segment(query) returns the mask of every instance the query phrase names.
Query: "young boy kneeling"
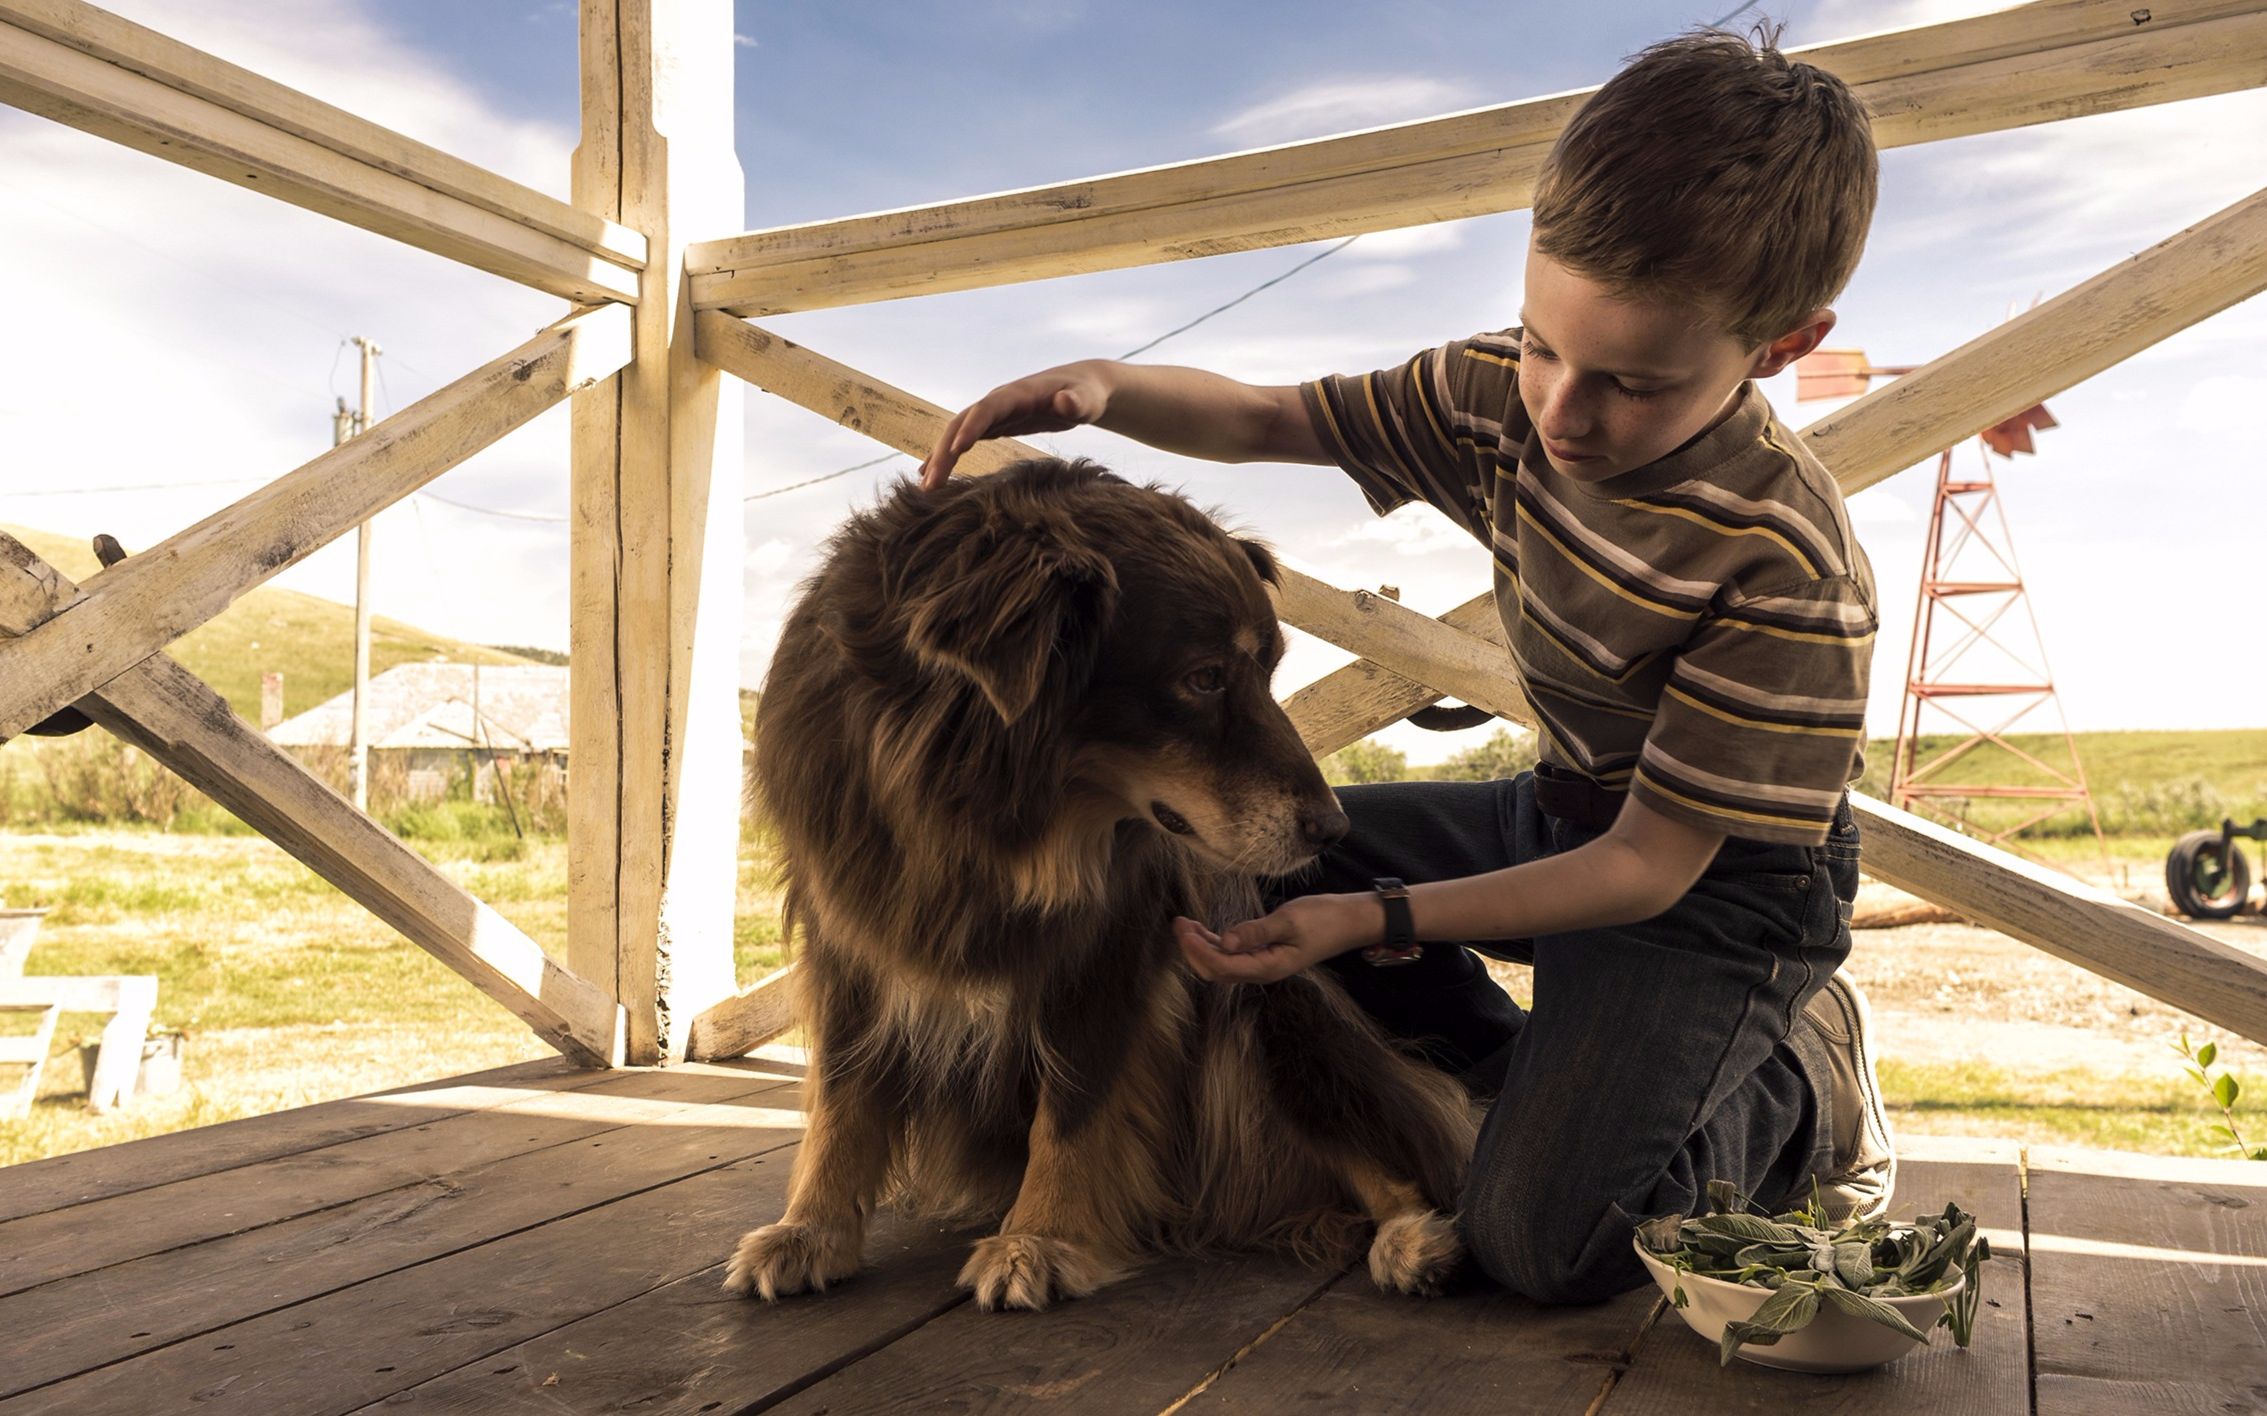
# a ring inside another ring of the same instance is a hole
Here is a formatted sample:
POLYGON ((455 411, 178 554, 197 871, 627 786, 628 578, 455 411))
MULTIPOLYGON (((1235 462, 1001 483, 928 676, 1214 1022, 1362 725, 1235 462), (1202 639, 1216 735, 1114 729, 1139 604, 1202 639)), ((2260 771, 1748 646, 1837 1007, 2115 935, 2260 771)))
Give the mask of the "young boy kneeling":
POLYGON ((1254 387, 1196 370, 1082 361, 1004 385, 955 417, 923 469, 933 486, 978 439, 1096 424, 1167 450, 1212 460, 1337 464, 1381 513, 1422 498, 1487 546, 1510 653, 1539 723, 1540 765, 1510 782, 1374 784, 1340 793, 1353 830, 1265 916, 1214 935, 1184 920, 1181 943, 1193 967, 1215 979, 1264 982, 1321 963, 1386 1027, 1494 1097, 1462 1207, 1468 1242, 1483 1268, 1539 1301, 1595 1300, 1644 1281, 1629 1242, 1638 1219, 1699 1208, 1708 1179, 1727 1178, 1768 1207, 1806 1196, 1815 1176, 1836 1213, 1878 1214, 1887 1206, 1895 1165, 1858 991, 1835 973, 1847 953, 1859 844, 1845 789, 1860 773, 1875 608, 1871 577, 1834 482, 1752 386, 1818 346, 1862 248, 1876 194, 1876 157, 1865 112, 1836 77, 1725 33, 1700 33, 1650 48, 1598 92, 1558 139, 1537 188, 1519 327, 1442 345, 1395 368, 1292 387, 1254 387), (1514 1005, 1469 950, 1534 964, 1534 1007, 1514 1005))

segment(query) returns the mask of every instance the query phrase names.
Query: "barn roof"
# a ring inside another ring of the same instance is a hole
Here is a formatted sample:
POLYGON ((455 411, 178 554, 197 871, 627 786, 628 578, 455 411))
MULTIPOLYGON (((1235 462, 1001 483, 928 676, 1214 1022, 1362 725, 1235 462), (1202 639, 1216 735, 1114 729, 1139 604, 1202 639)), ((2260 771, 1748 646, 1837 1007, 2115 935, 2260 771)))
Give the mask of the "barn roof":
MULTIPOLYGON (((518 751, 565 752, 568 748, 569 670, 562 666, 425 663, 398 666, 370 679, 366 715, 369 743, 375 749, 491 747, 518 751)), ((352 706, 351 691, 279 723, 268 736, 280 746, 348 746, 352 706)))

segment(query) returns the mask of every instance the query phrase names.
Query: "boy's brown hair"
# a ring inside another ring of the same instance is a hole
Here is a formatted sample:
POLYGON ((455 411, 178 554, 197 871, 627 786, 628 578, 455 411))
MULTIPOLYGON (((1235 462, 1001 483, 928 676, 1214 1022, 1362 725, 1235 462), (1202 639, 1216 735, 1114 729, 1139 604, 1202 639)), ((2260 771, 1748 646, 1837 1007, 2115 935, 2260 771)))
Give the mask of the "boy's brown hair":
POLYGON ((1533 206, 1534 249, 1617 292, 1696 304, 1740 341, 1758 346, 1787 332, 1842 291, 1860 256, 1875 203, 1878 162, 1866 111, 1840 78, 1761 43, 1720 31, 1700 31, 1650 46, 1599 90, 1564 129, 1543 167, 1533 206))

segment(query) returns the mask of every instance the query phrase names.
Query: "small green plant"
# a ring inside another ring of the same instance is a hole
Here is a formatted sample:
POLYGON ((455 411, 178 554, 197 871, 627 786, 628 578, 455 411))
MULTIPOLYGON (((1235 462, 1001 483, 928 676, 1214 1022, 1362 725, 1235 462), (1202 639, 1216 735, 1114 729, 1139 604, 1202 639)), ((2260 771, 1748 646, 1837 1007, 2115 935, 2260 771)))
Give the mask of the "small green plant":
MULTIPOLYGON (((1969 1347, 1980 1302, 1980 1265, 1991 1257, 1988 1241, 1978 1233, 1976 1220, 1950 1203, 1939 1217, 1922 1216, 1909 1226, 1876 1218, 1830 1227, 1815 1181, 1810 1204, 1769 1218, 1730 1182, 1715 1179, 1707 1186, 1709 1213, 1694 1218, 1670 1214, 1641 1223, 1637 1232, 1647 1251, 1680 1273, 1775 1290, 1748 1320, 1726 1323, 1720 1345, 1720 1364, 1727 1365, 1742 1344, 1768 1346, 1808 1325, 1826 1305, 1878 1323, 1925 1345, 1929 1339, 1884 1298, 1939 1294, 1946 1310, 1935 1325, 1949 1328, 1958 1346, 1969 1347)), ((1682 1309, 1688 1301, 1680 1284, 1672 1299, 1682 1309)))
POLYGON ((2227 1153, 2254 1161, 2267 1161, 2267 1144, 2255 1145, 2246 1142, 2238 1129, 2234 1106, 2242 1091, 2237 1076, 2222 1067, 2216 1077, 2211 1073, 2218 1056, 2216 1044, 2209 1041, 2193 1048, 2184 1030, 2174 1047, 2187 1061, 2185 1070, 2211 1097, 2223 1116, 2223 1122, 2212 1124, 2211 1131, 2222 1143, 2219 1148, 2227 1153))

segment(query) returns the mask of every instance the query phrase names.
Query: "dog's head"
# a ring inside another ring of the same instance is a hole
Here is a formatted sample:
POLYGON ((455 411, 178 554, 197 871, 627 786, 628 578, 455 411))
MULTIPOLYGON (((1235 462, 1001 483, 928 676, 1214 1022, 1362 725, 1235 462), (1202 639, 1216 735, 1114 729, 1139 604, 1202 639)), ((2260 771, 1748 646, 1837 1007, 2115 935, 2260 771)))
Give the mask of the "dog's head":
POLYGON ((986 736, 1009 751, 977 751, 969 765, 992 773, 995 790, 1055 797, 1062 811, 1107 811, 1115 819, 1138 818, 1217 866, 1265 875, 1294 869, 1344 832, 1347 821, 1269 686, 1285 644, 1266 587, 1277 575, 1274 557, 1258 543, 1233 537, 1179 496, 1125 482, 1091 465, 1046 459, 1027 462, 980 481, 954 481, 894 528, 880 554, 886 604, 905 648, 940 687, 970 689, 997 724, 986 736))

